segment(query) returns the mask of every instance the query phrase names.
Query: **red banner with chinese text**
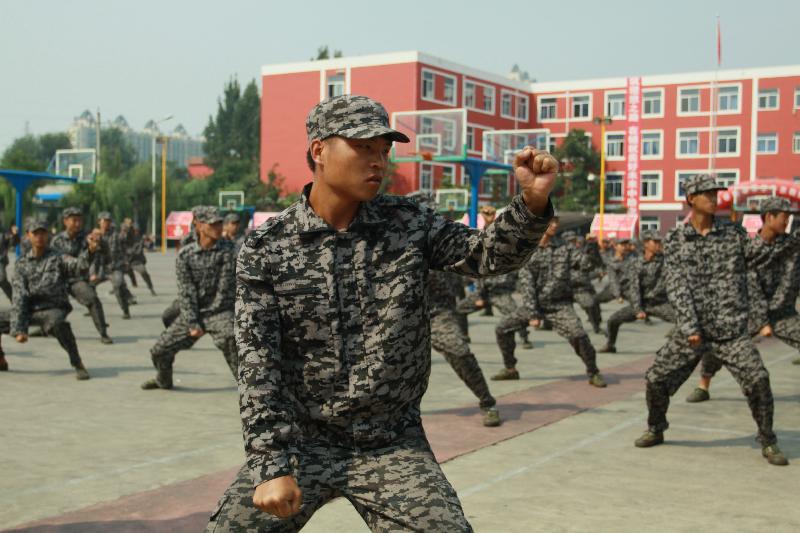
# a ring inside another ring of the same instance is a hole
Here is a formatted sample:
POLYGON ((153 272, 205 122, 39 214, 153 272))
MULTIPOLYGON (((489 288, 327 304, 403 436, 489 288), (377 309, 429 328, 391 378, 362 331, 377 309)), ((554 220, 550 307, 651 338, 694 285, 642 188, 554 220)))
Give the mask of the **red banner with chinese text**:
POLYGON ((628 77, 626 101, 627 111, 627 125, 626 146, 627 144, 625 183, 626 195, 626 203, 629 213, 638 215, 640 204, 640 147, 641 89, 641 77, 628 77))

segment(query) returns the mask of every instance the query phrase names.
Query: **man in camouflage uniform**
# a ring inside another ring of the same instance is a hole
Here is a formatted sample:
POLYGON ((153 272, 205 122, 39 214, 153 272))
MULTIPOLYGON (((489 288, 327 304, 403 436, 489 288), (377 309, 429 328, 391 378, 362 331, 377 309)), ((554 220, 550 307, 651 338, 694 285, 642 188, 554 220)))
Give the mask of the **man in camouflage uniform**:
POLYGON ((667 297, 664 266, 664 260, 661 237, 656 232, 647 230, 642 232, 641 237, 644 247, 644 253, 642 257, 631 255, 631 259, 625 262, 628 270, 624 275, 627 291, 624 297, 630 303, 614 313, 608 318, 607 344, 600 349, 600 353, 616 353, 616 342, 620 327, 624 323, 629 323, 645 319, 651 315, 671 323, 675 323, 675 315, 667 297))
POLYGON ((232 243, 234 247, 234 255, 238 255, 240 249, 244 242, 244 235, 240 235, 240 231, 241 217, 239 213, 233 212, 225 215, 223 226, 223 237, 232 243))
POLYGON ((147 260, 144 250, 144 240, 138 224, 134 223, 129 227, 129 240, 128 253, 129 263, 131 270, 131 277, 134 271, 139 274, 145 282, 152 296, 156 296, 153 285, 152 280, 146 267, 147 260))
POLYGON ((143 383, 142 389, 172 389, 172 369, 175 356, 179 351, 191 348, 206 332, 212 336, 215 345, 221 350, 234 377, 237 371, 237 353, 233 330, 233 315, 235 284, 235 260, 232 246, 222 238, 222 219, 216 207, 204 206, 196 213, 197 240, 181 249, 176 260, 176 271, 180 310, 180 315, 161 335, 151 351, 152 362, 157 371, 157 376, 143 383))
MULTIPOLYGON (((774 336, 796 349, 800 349, 800 320, 796 308, 796 302, 800 288, 800 233, 785 234, 792 208, 787 198, 771 197, 761 203, 761 216, 763 225, 757 236, 751 242, 752 246, 773 257, 768 268, 759 268, 751 273, 751 283, 757 283, 765 298, 766 312, 774 336)), ((722 366, 722 361, 710 353, 703 357, 701 365, 701 381, 687 399, 690 404, 710 400, 709 390, 711 379, 722 366)), ((751 322, 749 329, 750 333, 756 334, 758 325, 751 322)), ((792 363, 800 365, 800 358, 796 358, 792 363)))
POLYGON ((718 190, 723 189, 712 175, 696 175, 686 181, 685 190, 692 213, 689 222, 670 231, 665 240, 665 268, 668 296, 676 315, 676 331, 659 351, 653 364, 646 374, 647 385, 648 429, 634 444, 638 447, 649 447, 664 443, 663 433, 668 427, 666 416, 671 396, 680 388, 706 353, 712 353, 722 360, 742 388, 758 428, 758 439, 762 446, 762 455, 772 464, 785 466, 788 462, 777 446, 777 438, 772 428, 774 403, 768 372, 748 332, 748 312, 761 313, 752 320, 764 335, 772 334, 764 310, 763 295, 756 284, 748 284, 748 270, 765 267, 769 258, 751 247, 742 227, 715 217, 718 190))
MULTIPOLYGON (((63 255, 78 258, 88 245, 87 234, 83 229, 83 214, 79 207, 68 207, 63 210, 62 219, 65 229, 54 237, 51 246, 52 250, 63 255)), ((105 344, 113 344, 112 340, 107 333, 107 326, 103 306, 97 294, 96 289, 90 282, 88 271, 68 280, 68 293, 81 304, 87 307, 96 329, 100 335, 101 342, 105 344)), ((95 254, 96 258, 100 258, 100 254, 95 254)))
MULTIPOLYGON (((585 365, 590 385, 597 387, 606 387, 605 383, 596 364, 596 352, 573 307, 574 301, 572 289, 572 271, 578 268, 588 272, 599 259, 596 242, 589 242, 583 252, 557 237, 558 222, 555 218, 549 226, 527 264, 520 272, 521 287, 523 302, 523 312, 518 315, 518 320, 528 320, 536 328, 544 318, 550 322, 557 334, 566 339, 585 365)), ((498 343, 501 347, 505 369, 493 379, 519 379, 513 347, 513 334, 509 334, 511 323, 509 327, 499 332, 503 337, 498 336, 498 343)))
MULTIPOLYGON (((579 269, 573 269, 571 273, 571 280, 573 288, 573 295, 575 302, 584 310, 595 333, 601 333, 600 325, 602 320, 600 305, 597 301, 597 293, 592 282, 592 276, 596 267, 600 265, 602 261, 598 254, 592 255, 596 263, 591 270, 579 269)), ((563 233, 562 238, 569 244, 573 245, 579 250, 583 250, 585 245, 585 239, 579 236, 574 232, 568 231, 563 233)))
MULTIPOLYGON (((16 262, 13 280, 13 305, 10 317, 8 312, 0 313, 0 333, 11 334, 19 344, 27 342, 29 325, 40 326, 45 335, 54 337, 68 354, 71 366, 75 369, 77 380, 88 380, 90 376, 81 359, 73 332, 66 318, 72 309, 69 300, 68 289, 70 280, 82 277, 88 270, 91 257, 97 249, 98 243, 94 235, 89 240, 87 246, 76 258, 64 255, 48 247, 49 233, 47 222, 33 219, 28 225, 27 235, 31 244, 31 251, 16 262)), ((6 359, 0 355, 0 370, 8 370, 6 359)))
POLYGON ((9 250, 16 246, 19 240, 17 235, 11 231, 5 232, 0 229, 0 288, 10 301, 12 299, 12 288, 8 278, 7 269, 9 262, 8 256, 9 250))
POLYGON ((122 319, 130 319, 129 305, 134 302, 134 297, 130 292, 125 281, 124 275, 126 268, 127 255, 125 242, 127 233, 115 230, 110 212, 105 211, 98 214, 98 225, 102 235, 103 249, 106 255, 102 266, 103 276, 110 279, 113 289, 113 293, 123 313, 122 319))
POLYGON ((490 227, 481 232, 452 221, 406 198, 377 194, 388 170, 391 141, 409 142, 406 136, 389 128, 388 114, 380 104, 364 96, 344 95, 320 102, 306 120, 310 147, 306 155, 315 180, 305 187, 301 200, 250 234, 238 257, 237 274, 236 332, 240 358, 239 387, 247 460, 211 518, 207 531, 298 531, 318 508, 338 495, 350 500, 372 530, 471 531, 455 492, 438 466, 422 429, 420 403, 428 383, 431 350, 428 281, 429 270, 447 270, 466 276, 482 277, 518 269, 537 243, 552 212, 549 197, 558 163, 547 154, 528 147, 516 157, 515 172, 523 191, 490 227))
POLYGON ((627 261, 631 261, 629 244, 630 240, 626 238, 620 238, 615 240, 612 247, 602 250, 601 257, 605 267, 607 283, 597 296, 597 302, 604 303, 622 299, 627 290, 627 282, 625 276, 627 269, 627 261))
MULTIPOLYGON (((180 240, 179 247, 181 249, 193 243, 197 240, 197 234, 196 223, 199 212, 205 209, 205 206, 198 205, 193 207, 191 210, 193 217, 191 224, 191 231, 180 240)), ((180 302, 178 297, 162 312, 162 322, 165 328, 169 328, 173 322, 177 319, 180 314, 180 302)))

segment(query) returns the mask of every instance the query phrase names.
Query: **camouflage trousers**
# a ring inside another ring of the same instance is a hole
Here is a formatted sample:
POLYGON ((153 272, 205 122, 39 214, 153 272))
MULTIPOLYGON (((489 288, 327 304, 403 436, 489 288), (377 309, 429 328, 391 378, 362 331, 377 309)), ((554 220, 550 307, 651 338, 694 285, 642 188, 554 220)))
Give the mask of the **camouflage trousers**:
POLYGON ((609 302, 618 298, 614 285, 609 281, 605 285, 600 292, 596 295, 596 300, 597 304, 609 302))
POLYGON ((145 263, 132 263, 131 266, 131 270, 129 274, 132 280, 135 280, 135 276, 134 272, 139 274, 145 282, 149 290, 152 291, 154 290, 153 284, 145 263))
MULTIPOLYGON (((610 316, 607 323, 608 343, 608 347, 615 347, 620 327, 624 323, 629 323, 637 321, 637 314, 631 306, 627 305, 614 313, 610 316)), ((672 306, 668 303, 649 305, 644 306, 644 311, 647 315, 659 318, 667 322, 675 323, 675 315, 672 306)))
POLYGON ((69 285, 69 294, 82 305, 87 307, 93 322, 96 329, 102 336, 106 335, 107 329, 107 325, 104 314, 104 309, 94 286, 86 281, 80 280, 74 282, 69 285))
POLYGON ((124 314, 129 314, 129 302, 133 297, 133 296, 128 288, 124 278, 124 272, 121 270, 115 270, 111 272, 110 279, 114 295, 120 307, 124 314))
POLYGON ((459 315, 465 316, 455 311, 444 311, 431 316, 431 341, 433 348, 442 354, 458 376, 479 400, 480 408, 487 408, 495 405, 496 401, 490 392, 482 371, 475 356, 471 351, 466 337, 462 331, 459 321, 459 315))
MULTIPOLYGON (((183 317, 179 316, 161 335, 151 350, 151 356, 155 368, 159 370, 170 370, 174 362, 175 356, 179 351, 189 349, 199 340, 189 335, 190 326, 183 317)), ((234 325, 233 312, 225 312, 202 318, 202 324, 204 331, 212 336, 215 346, 221 350, 230 369, 235 379, 238 379, 238 356, 233 329, 234 325)))
POLYGON ((180 305, 178 300, 176 299, 163 311, 162 316, 162 322, 167 329, 177 318, 180 314, 180 305))
POLYGON ((601 322, 602 322, 601 308, 597 300, 597 294, 593 289, 583 289, 574 291, 573 295, 575 301, 583 310, 587 315, 587 317, 594 331, 599 332, 601 322))
POLYGON ((206 528, 206 533, 279 532, 295 532, 300 530, 320 507, 337 497, 344 497, 352 504, 373 532, 417 531, 424 532, 471 532, 472 528, 464 516, 457 494, 446 478, 424 438, 406 438, 386 447, 369 450, 356 450, 331 447, 322 443, 304 445, 293 462, 294 476, 302 492, 302 504, 298 514, 288 519, 280 519, 260 510, 254 506, 252 500, 254 489, 248 466, 243 466, 232 484, 223 495, 206 528))
POLYGON ((777 438, 772 430, 774 403, 768 372, 751 338, 746 335, 734 339, 719 341, 706 340, 696 348, 690 346, 687 337, 677 330, 657 353, 654 363, 646 374, 647 385, 646 398, 649 413, 648 420, 649 429, 654 432, 665 431, 669 426, 666 415, 671 397, 690 376, 702 358, 707 354, 715 354, 728 369, 737 381, 746 397, 753 417, 758 427, 758 439, 763 446, 775 443, 777 438))
POLYGON ((9 281, 7 273, 7 263, 4 261, 0 263, 0 288, 10 301, 12 300, 12 287, 9 281))
MULTIPOLYGON (((45 335, 51 337, 55 337, 63 349, 67 352, 71 366, 76 368, 83 364, 78 350, 77 343, 69 322, 65 320, 70 310, 58 308, 52 308, 32 312, 29 318, 29 325, 40 327, 45 335)), ((10 312, 4 311, 0 313, 0 333, 10 334, 10 312)))
MULTIPOLYGON (((770 324, 773 329, 773 335, 786 344, 800 351, 800 315, 794 314, 785 314, 777 318, 770 318, 770 324)), ((723 362, 712 354, 708 353, 703 356, 701 364, 701 371, 703 376, 710 378, 714 376, 723 366, 723 362)))
MULTIPOLYGON (((596 363, 596 352, 572 305, 566 303, 545 310, 541 319, 549 321, 557 334, 567 340, 575 352, 585 364, 587 374, 591 376, 599 372, 596 363)), ((522 323, 528 324, 532 317, 527 310, 520 308, 506 324, 502 321, 496 328, 496 335, 503 359, 505 368, 515 368, 517 361, 514 354, 515 347, 514 333, 522 323)))

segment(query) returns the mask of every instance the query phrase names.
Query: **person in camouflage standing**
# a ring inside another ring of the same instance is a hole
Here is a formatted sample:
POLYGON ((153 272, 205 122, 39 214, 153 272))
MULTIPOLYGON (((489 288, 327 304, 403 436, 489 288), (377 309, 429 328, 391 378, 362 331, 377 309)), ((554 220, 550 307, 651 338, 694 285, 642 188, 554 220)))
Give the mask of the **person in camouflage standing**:
MULTIPOLYGON (((83 214, 79 207, 68 207, 63 210, 62 219, 65 229, 54 237, 50 247, 56 252, 66 256, 77 258, 88 246, 87 234, 83 229, 83 214)), ((112 340, 108 335, 104 310, 95 288, 89 281, 88 271, 68 280, 68 290, 70 295, 87 308, 97 331, 103 344, 113 344, 112 340)), ((95 258, 99 258, 101 254, 95 254, 95 258)))
POLYGON ((626 238, 620 238, 615 240, 611 249, 604 243, 601 248, 606 248, 601 252, 601 257, 605 267, 607 283, 597 296, 598 303, 605 303, 615 300, 621 300, 627 291, 627 283, 625 276, 627 269, 627 261, 631 261, 629 244, 630 240, 626 238))
MULTIPOLYGON (((198 205, 193 207, 191 210, 193 217, 191 224, 191 230, 180 240, 179 249, 181 249, 197 241, 197 234, 196 223, 199 212, 205 209, 205 206, 198 205)), ((178 297, 162 312, 162 322, 165 328, 169 328, 174 321, 180 316, 180 302, 178 297)))
POLYGON ((608 320, 607 344, 598 351, 602 353, 617 353, 616 342, 621 325, 654 316, 667 322, 674 323, 675 319, 674 311, 668 300, 666 289, 662 240, 656 232, 647 230, 642 232, 641 238, 645 250, 642 257, 635 255, 625 262, 627 270, 623 277, 627 280, 625 298, 630 303, 610 316, 608 320))
MULTIPOLYGON (((595 333, 601 333, 600 325, 602 321, 602 316, 600 306, 597 300, 597 294, 592 281, 592 276, 596 267, 600 265, 602 261, 598 253, 591 256, 596 262, 591 271, 579 268, 571 271, 571 280, 573 288, 573 296, 575 301, 584 311, 595 333)), ((562 234, 562 239, 575 247, 582 252, 585 246, 585 239, 578 236, 575 232, 567 231, 562 234)))
POLYGON ((306 121, 309 144, 307 159, 315 177, 298 202, 251 233, 238 256, 237 275, 236 332, 240 358, 239 377, 240 403, 247 461, 213 513, 206 531, 298 531, 319 507, 340 495, 350 501, 373 531, 404 530, 472 532, 456 494, 435 460, 421 425, 420 401, 428 385, 431 350, 429 303, 426 286, 430 270, 443 270, 477 278, 519 269, 537 243, 553 211, 548 197, 559 165, 550 155, 528 147, 516 156, 514 168, 523 193, 483 232, 459 224, 406 198, 377 194, 388 171, 392 141, 409 142, 406 136, 389 128, 389 117, 382 105, 364 96, 346 95, 325 100, 313 108, 306 121))
MULTIPOLYGON (((607 386, 596 364, 596 352, 573 307, 574 301, 572 289, 572 271, 579 268, 588 272, 599 259, 597 245, 594 241, 587 242, 585 251, 581 252, 556 236, 558 228, 558 219, 553 219, 527 264, 520 272, 520 281, 523 303, 521 318, 529 320, 532 326, 537 327, 544 318, 549 321, 558 335, 566 339, 585 365, 590 385, 601 388, 607 386)), ((504 377, 497 379, 519 379, 513 348, 513 337, 506 329, 504 339, 497 339, 503 349, 504 377)))
POLYGON ((12 288, 8 279, 7 270, 9 262, 8 256, 9 250, 17 245, 19 240, 18 235, 12 231, 5 232, 0 229, 0 288, 10 301, 12 298, 12 288))
POLYGON ((762 454, 770 464, 785 465, 789 463, 777 445, 777 438, 772 428, 774 403, 768 372, 748 332, 749 312, 761 314, 752 318, 763 335, 771 335, 771 330, 765 312, 764 297, 756 283, 748 283, 748 271, 768 266, 768 256, 750 246, 746 233, 741 227, 715 217, 718 190, 723 189, 713 176, 701 174, 687 178, 684 188, 692 214, 689 222, 670 231, 665 240, 665 270, 668 296, 676 315, 676 331, 656 354, 655 361, 646 374, 646 399, 648 410, 648 428, 634 445, 643 448, 664 443, 663 433, 668 427, 666 415, 671 397, 689 377, 705 353, 712 353, 721 359, 737 381, 746 397, 758 430, 757 440, 762 444, 762 454))
MULTIPOLYGON (((786 231, 792 210, 791 204, 786 198, 772 197, 763 201, 760 208, 763 225, 757 236, 752 241, 752 245, 773 257, 768 268, 759 268, 751 273, 751 282, 757 283, 765 298, 767 318, 772 329, 774 336, 794 348, 800 350, 800 318, 796 309, 796 302, 800 288, 800 232, 787 236, 786 231)), ((702 358, 700 383, 687 398, 687 402, 694 403, 710 400, 709 390, 712 377, 721 369, 723 362, 712 354, 707 354, 702 358)), ((757 333, 757 324, 750 323, 749 330, 752 334, 757 333)), ((793 364, 800 364, 800 358, 795 358, 793 364)))
POLYGON ((132 223, 129 229, 129 242, 128 251, 129 263, 131 270, 131 276, 135 272, 139 274, 145 282, 152 296, 156 296, 152 280, 146 267, 147 260, 144 251, 144 241, 138 224, 132 223))
POLYGON ((241 217, 239 213, 233 212, 225 215, 223 225, 223 237, 232 243, 234 247, 234 255, 237 255, 244 241, 244 235, 239 234, 240 231, 241 217))
POLYGON ((105 257, 102 269, 104 276, 110 280, 113 288, 113 293, 123 313, 122 319, 130 319, 129 306, 134 299, 127 286, 124 276, 127 254, 125 248, 125 239, 121 232, 114 229, 112 216, 109 212, 105 211, 98 214, 98 226, 101 233, 104 247, 105 257))
POLYGON ((215 345, 221 350, 230 370, 235 378, 237 370, 237 353, 233 331, 233 316, 235 281, 235 262, 232 245, 222 238, 222 218, 215 206, 203 206, 196 215, 197 240, 181 249, 176 260, 176 270, 180 310, 180 315, 161 335, 151 351, 152 362, 157 371, 156 377, 146 381, 140 386, 144 389, 172 389, 173 364, 175 356, 179 351, 191 348, 206 332, 212 336, 215 345))
MULTIPOLYGON (((71 311, 68 290, 70 280, 83 277, 88 270, 90 261, 98 246, 98 239, 93 235, 88 238, 87 246, 76 258, 61 254, 48 246, 50 235, 46 221, 33 220, 28 223, 27 234, 32 249, 17 261, 13 281, 13 305, 11 313, 6 312, 0 313, 0 333, 11 334, 19 344, 27 342, 29 325, 38 325, 47 336, 54 336, 67 353, 78 380, 86 380, 90 378, 80 356, 75 338, 70 325, 65 319, 71 311)), ((8 370, 7 361, 0 355, 0 370, 8 370)))

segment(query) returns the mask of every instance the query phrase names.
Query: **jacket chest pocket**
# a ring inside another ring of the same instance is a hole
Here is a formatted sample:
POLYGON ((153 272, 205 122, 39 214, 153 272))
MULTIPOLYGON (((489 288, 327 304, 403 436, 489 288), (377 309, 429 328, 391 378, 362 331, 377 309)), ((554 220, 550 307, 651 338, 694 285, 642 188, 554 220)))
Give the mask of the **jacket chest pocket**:
POLYGON ((371 316, 378 328, 380 337, 388 339, 404 338, 406 342, 415 340, 421 324, 427 320, 427 302, 425 285, 427 277, 427 266, 421 256, 413 255, 402 261, 393 262, 385 267, 374 269, 370 274, 368 288, 369 294, 367 299, 371 316))
POLYGON ((321 287, 312 283, 306 282, 288 281, 274 285, 274 289, 279 309, 283 334, 288 338, 298 340, 309 340, 324 341, 329 337, 330 331, 327 313, 328 305, 328 300, 321 287))

